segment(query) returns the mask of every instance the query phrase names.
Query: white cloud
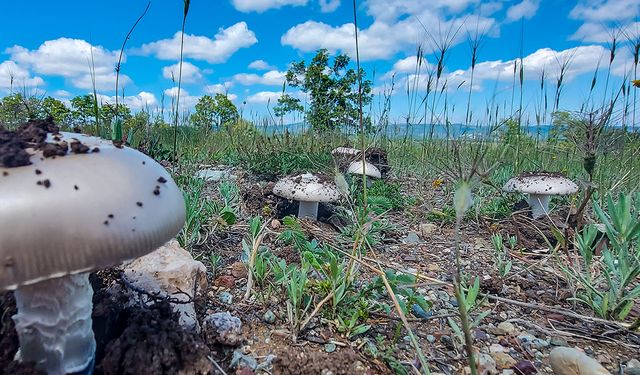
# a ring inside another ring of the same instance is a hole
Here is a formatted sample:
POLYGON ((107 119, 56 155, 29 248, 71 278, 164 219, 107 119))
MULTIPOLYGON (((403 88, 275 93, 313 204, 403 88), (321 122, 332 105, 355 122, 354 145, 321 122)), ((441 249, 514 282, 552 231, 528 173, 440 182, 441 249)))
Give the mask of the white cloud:
POLYGON ((231 82, 225 82, 223 83, 214 84, 212 85, 208 85, 204 87, 204 92, 208 94, 225 93, 227 93, 230 87, 232 87, 233 83, 231 82))
POLYGON ((65 90, 57 90, 53 92, 53 96, 57 98, 67 98, 71 97, 71 93, 65 90))
POLYGON ((522 0, 520 3, 513 5, 507 9, 507 21, 510 22, 517 21, 523 19, 531 19, 537 12, 539 8, 540 2, 539 0, 522 0))
MULTIPOLYGON (((240 49, 249 47, 258 42, 254 32, 250 30, 245 22, 239 22, 225 29, 221 27, 213 40, 205 36, 199 36, 187 34, 184 35, 184 49, 183 53, 184 57, 198 60, 202 60, 212 63, 219 63, 224 62, 231 56, 240 49)), ((146 55, 155 55, 157 58, 165 60, 179 60, 180 52, 181 32, 177 31, 171 39, 165 39, 146 44, 139 48, 136 52, 146 55)))
POLYGON ((275 70, 272 70, 267 72, 262 75, 253 74, 249 73, 243 73, 237 74, 233 76, 233 80, 243 85, 253 85, 257 84, 273 86, 282 86, 285 80, 286 73, 275 70))
MULTIPOLYGON (((140 110, 157 106, 158 104, 157 99, 153 93, 143 91, 133 96, 124 96, 124 104, 128 106, 131 110, 140 110)), ((98 94, 99 101, 103 104, 107 103, 111 104, 115 104, 115 97, 106 95, 98 94)), ((119 103, 122 103, 122 97, 118 98, 119 103)))
POLYGON ((208 85, 204 87, 204 93, 210 95, 220 94, 224 94, 232 101, 237 100, 237 95, 228 92, 229 88, 234 84, 231 82, 226 82, 219 84, 208 85))
MULTIPOLYGON (((452 46, 465 38, 464 28, 466 15, 453 16, 449 15, 445 17, 436 5, 440 4, 441 8, 453 7, 462 9, 470 2, 465 0, 445 1, 436 0, 435 5, 430 2, 407 0, 385 1, 371 0, 365 4, 368 6, 368 13, 374 17, 374 22, 368 27, 358 31, 360 54, 361 60, 387 59, 401 51, 415 50, 417 45, 433 39, 439 40, 451 30, 455 36, 452 41, 452 46), (426 35, 422 25, 439 25, 440 33, 433 31, 432 39, 426 35), (384 5, 384 11, 377 8, 384 5), (455 30, 461 30, 456 35, 455 30)), ((337 51, 346 53, 353 58, 355 54, 354 24, 350 23, 335 26, 320 22, 310 20, 292 27, 281 37, 281 44, 290 46, 304 52, 311 52, 322 48, 326 48, 333 53, 337 51)), ((480 15, 475 19, 474 25, 491 35, 495 34, 495 19, 480 15)))
POLYGON ((580 0, 571 11, 569 15, 571 18, 598 23, 610 21, 620 21, 634 19, 640 11, 640 0, 580 0))
MULTIPOLYGON (((198 67, 188 62, 183 62, 182 67, 182 83, 193 83, 198 81, 202 79, 202 73, 198 67)), ((177 63, 172 65, 164 67, 162 70, 163 77, 167 79, 178 81, 179 73, 179 63, 177 63)))
POLYGON ((325 13, 329 13, 335 11, 340 5, 341 1, 339 0, 319 0, 319 4, 321 9, 321 12, 325 13))
POLYGON ((23 88, 30 88, 44 85, 43 79, 39 77, 32 77, 29 71, 10 60, 0 63, 0 90, 4 91, 15 90, 20 90, 23 88))
MULTIPOLYGON (((34 72, 45 75, 60 76, 70 80, 75 87, 83 89, 93 89, 92 74, 95 74, 95 82, 97 90, 103 90, 115 88, 115 69, 120 51, 110 51, 101 46, 93 46, 89 43, 80 39, 60 38, 53 40, 46 41, 33 51, 17 45, 7 49, 6 53, 10 54, 12 60, 29 67, 34 72)), ((132 81, 126 74, 120 74, 120 86, 123 87, 132 81)), ((123 63, 127 57, 123 55, 123 63)))
POLYGON ((232 0, 233 6, 238 10, 242 12, 263 12, 270 9, 276 9, 280 8, 284 6, 302 6, 307 5, 308 0, 232 0))
MULTIPOLYGON (((564 83, 569 82, 582 74, 595 71, 601 58, 609 52, 601 45, 589 45, 576 47, 560 51, 556 51, 549 48, 542 48, 523 58, 524 74, 524 79, 536 81, 540 79, 541 75, 544 69, 546 79, 553 81, 558 78, 562 65, 568 61, 564 74, 564 83)), ((520 59, 484 61, 476 64, 474 72, 474 90, 480 90, 484 82, 494 82, 498 81, 510 83, 513 79, 514 64, 520 64, 520 59)), ((461 84, 465 85, 468 90, 468 85, 471 81, 471 68, 446 72, 441 80, 441 83, 446 81, 449 89, 454 90, 461 84)), ((419 75, 412 73, 397 79, 397 87, 403 87, 408 84, 413 85, 420 90, 425 90, 428 78, 425 74, 419 75)), ((616 74, 622 74, 623 67, 615 66, 612 72, 616 74)), ((399 60, 394 66, 402 67, 404 61, 408 59, 399 60)), ((389 78, 391 72, 384 75, 389 78)))
POLYGON ((253 61, 248 65, 249 70, 250 69, 259 70, 272 70, 276 68, 265 61, 261 59, 253 61))
MULTIPOLYGON (((193 108, 197 103, 201 96, 194 96, 190 95, 188 91, 182 88, 180 90, 179 105, 182 110, 189 110, 193 108)), ((174 102, 177 97, 178 88, 173 86, 172 88, 166 89, 164 91, 165 96, 170 97, 174 102)), ((175 104, 171 104, 172 106, 175 104)))
POLYGON ((261 91, 247 97, 246 102, 253 104, 264 104, 269 102, 273 105, 275 105, 282 94, 282 92, 261 91))

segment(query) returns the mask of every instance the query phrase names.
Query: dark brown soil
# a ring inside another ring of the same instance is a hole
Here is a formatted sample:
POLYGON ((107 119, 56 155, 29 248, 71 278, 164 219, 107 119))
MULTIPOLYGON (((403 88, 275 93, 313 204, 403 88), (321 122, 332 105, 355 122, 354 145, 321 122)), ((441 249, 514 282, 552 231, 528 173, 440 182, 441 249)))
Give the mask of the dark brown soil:
POLYGON ((366 374, 378 374, 391 373, 386 369, 378 368, 372 369, 370 364, 371 362, 364 359, 351 348, 346 348, 333 353, 326 353, 314 351, 286 351, 279 353, 274 362, 274 367, 273 374, 278 375, 297 375, 301 374, 310 375, 318 374, 318 375, 331 373, 337 375, 366 374))
POLYGON ((2 369, 2 374, 23 375, 42 375, 45 373, 35 369, 32 364, 21 363, 13 360, 19 347, 18 337, 16 332, 14 323, 12 317, 17 312, 13 293, 7 293, 0 296, 0 369, 2 369))
POLYGON ((115 375, 121 374, 213 374, 213 367, 206 357, 211 352, 200 338, 183 330, 177 323, 177 318, 172 312, 168 303, 161 303, 149 308, 134 308, 126 312, 127 317, 124 321, 125 329, 119 337, 109 343, 105 349, 105 354, 95 374, 115 375))
POLYGON ((42 149, 46 152, 45 157, 58 156, 59 152, 58 148, 44 147, 48 145, 45 141, 48 133, 59 133, 59 127, 54 123, 52 118, 50 117, 44 120, 30 120, 20 125, 16 131, 9 131, 0 126, 0 165, 7 168, 19 167, 31 164, 29 160, 30 156, 26 150, 27 148, 42 149))

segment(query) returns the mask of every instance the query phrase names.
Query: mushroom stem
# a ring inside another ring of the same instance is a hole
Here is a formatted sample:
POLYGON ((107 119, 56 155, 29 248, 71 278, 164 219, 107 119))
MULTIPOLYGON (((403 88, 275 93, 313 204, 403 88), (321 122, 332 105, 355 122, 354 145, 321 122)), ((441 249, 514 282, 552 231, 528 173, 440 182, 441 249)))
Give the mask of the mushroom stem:
POLYGON ((529 194, 528 203, 531 208, 533 218, 536 219, 546 216, 549 210, 550 195, 536 194, 529 194))
POLYGON ((299 201, 299 205, 298 218, 310 217, 311 218, 315 219, 317 218, 318 210, 319 203, 317 201, 315 202, 299 201))
POLYGON ((89 272, 46 280, 35 284, 20 286, 15 290, 15 298, 18 312, 13 317, 21 346, 16 356, 22 362, 36 362, 36 367, 51 375, 58 375, 80 372, 92 366, 94 358, 96 344, 92 327, 92 301, 93 291, 88 279, 89 272))

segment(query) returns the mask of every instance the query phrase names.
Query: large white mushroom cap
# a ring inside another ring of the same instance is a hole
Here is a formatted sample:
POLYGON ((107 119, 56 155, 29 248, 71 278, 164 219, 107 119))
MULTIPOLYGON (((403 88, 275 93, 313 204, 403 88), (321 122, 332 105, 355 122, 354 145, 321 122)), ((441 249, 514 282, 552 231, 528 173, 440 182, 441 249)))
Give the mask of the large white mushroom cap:
POLYGON ((507 192, 519 192, 528 194, 545 195, 563 195, 572 194, 578 191, 578 185, 569 179, 558 173, 538 172, 524 173, 511 179, 504 185, 503 190, 507 192))
POLYGON ((78 134, 65 132, 56 135, 48 134, 47 142, 70 145, 72 149, 63 156, 45 158, 42 151, 29 149, 31 165, 10 168, 0 167, 0 290, 10 289, 48 279, 107 267, 146 254, 163 244, 179 232, 185 220, 185 206, 182 193, 165 169, 148 156, 128 147, 118 148, 109 141, 78 134))
POLYGON ((299 175, 290 177, 286 177, 277 182, 273 189, 273 193, 284 198, 304 202, 333 202, 339 199, 340 194, 331 180, 323 181, 318 177, 309 173, 299 175))
MULTIPOLYGON (((381 178, 381 173, 379 169, 369 162, 365 162, 364 167, 364 174, 370 177, 377 178, 381 178)), ((360 159, 360 161, 356 161, 350 164, 349 169, 348 167, 347 173, 351 174, 355 174, 362 175, 363 173, 363 163, 360 159)))

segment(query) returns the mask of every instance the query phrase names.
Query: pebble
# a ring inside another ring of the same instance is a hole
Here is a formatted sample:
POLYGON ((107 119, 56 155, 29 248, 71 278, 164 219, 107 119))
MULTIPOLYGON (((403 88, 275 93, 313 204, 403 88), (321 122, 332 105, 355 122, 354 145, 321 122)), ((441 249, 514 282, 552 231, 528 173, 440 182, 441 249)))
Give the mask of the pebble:
POLYGON ((275 322, 276 318, 276 317, 272 310, 268 310, 264 313, 263 317, 263 321, 268 324, 272 324, 275 322))
POLYGON ((420 240, 416 232, 410 231, 407 235, 402 241, 406 244, 415 244, 420 242, 420 240))
POLYGON ((426 338, 429 343, 434 343, 436 340, 435 336, 431 335, 427 335, 426 338))
POLYGON ((432 223, 423 223, 419 225, 419 230, 422 237, 425 240, 431 235, 437 231, 438 227, 438 226, 432 223))
POLYGON ((231 293, 227 292, 223 292, 219 294, 219 300, 224 304, 228 305, 232 304, 233 301, 233 297, 231 293))
POLYGON ((549 341, 550 345, 555 346, 568 346, 568 344, 566 340, 562 338, 556 337, 552 337, 549 341))
POLYGON ((495 360, 497 368, 500 370, 503 369, 508 369, 512 367, 517 363, 509 354, 502 352, 491 353, 492 358, 495 360))
POLYGON ((419 304, 416 303, 412 305, 412 312, 415 317, 422 319, 427 319, 434 314, 430 311, 428 312, 423 309, 419 304))
POLYGON ((241 262, 234 262, 230 267, 232 276, 237 279, 246 278, 248 275, 247 270, 247 266, 245 263, 241 262))
POLYGON ((608 371, 594 359, 588 356, 584 353, 574 348, 566 347, 556 347, 551 352, 549 356, 549 361, 555 375, 610 375, 609 371, 608 371))
POLYGON ((508 322, 501 322, 497 327, 498 329, 503 331, 505 333, 503 334, 514 335, 516 332, 516 328, 512 323, 508 322))
POLYGON ((220 286, 228 289, 232 289, 235 285, 235 279, 233 276, 227 275, 217 277, 214 281, 214 286, 220 286))
POLYGON ((486 374, 484 373, 491 374, 497 374, 498 372, 496 368, 496 363, 494 359, 488 354, 480 353, 477 357, 476 361, 477 361, 479 373, 486 374))
POLYGON ((489 351, 492 353, 504 352, 507 350, 502 345, 498 344, 491 344, 489 348, 489 351))
POLYGON ((336 349, 336 344, 332 343, 328 343, 324 345, 324 349, 327 353, 331 353, 335 351, 336 349))
POLYGON ((636 359, 632 359, 626 363, 625 374, 632 375, 640 375, 640 361, 636 359))

